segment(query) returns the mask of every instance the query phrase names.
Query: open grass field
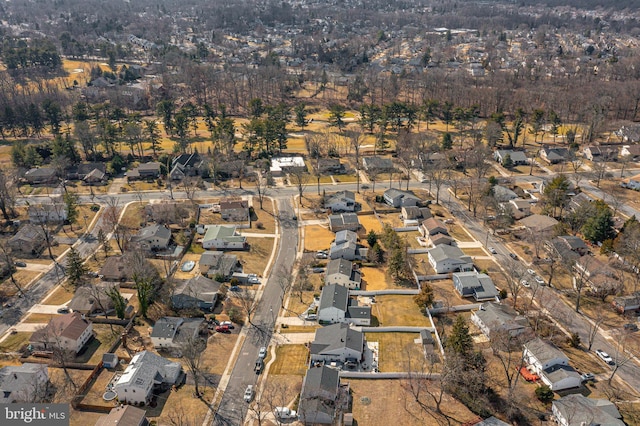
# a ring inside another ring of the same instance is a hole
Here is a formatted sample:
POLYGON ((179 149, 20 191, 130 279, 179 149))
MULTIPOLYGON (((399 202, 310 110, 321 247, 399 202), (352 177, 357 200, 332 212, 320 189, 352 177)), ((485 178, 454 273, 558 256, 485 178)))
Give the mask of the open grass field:
POLYGON ((275 234, 275 221, 274 206, 270 198, 265 198, 263 201, 263 210, 260 209, 259 201, 256 196, 253 200, 253 207, 255 216, 252 220, 251 229, 245 232, 260 233, 264 233, 275 234), (258 224, 262 224, 262 228, 258 228, 258 224))
POLYGON ((456 224, 447 225, 449 233, 456 241, 461 242, 471 242, 475 241, 460 225, 456 224))
POLYGON ((253 273, 262 276, 264 273, 268 262, 271 255, 275 239, 271 237, 248 237, 247 241, 250 247, 249 251, 242 251, 234 252, 242 264, 244 273, 253 273))
POLYGON ((147 416, 151 421, 155 421, 157 425, 174 424, 175 419, 180 419, 178 424, 194 424, 201 423, 204 419, 209 408, 209 404, 215 393, 215 389, 210 387, 200 386, 200 392, 204 394, 201 398, 194 398, 195 389, 193 385, 184 385, 174 390, 170 390, 157 396, 158 405, 154 408, 147 408, 147 416))
POLYGON ((409 295, 380 295, 376 297, 376 302, 372 307, 372 315, 377 317, 380 326, 420 326, 431 327, 432 325, 429 319, 414 302, 414 297, 409 295))
POLYGON ((303 376, 307 371, 309 351, 304 345, 290 344, 292 345, 281 345, 276 348, 276 357, 269 370, 269 375, 292 375, 303 376))
POLYGON ((326 227, 318 225, 312 225, 308 226, 305 226, 304 233, 304 247, 305 251, 314 251, 328 249, 333 241, 335 240, 335 234, 326 227))
POLYGON ((381 221, 374 215, 361 215, 357 217, 365 234, 373 230, 373 231, 377 233, 381 233, 383 228, 381 221))
POLYGON ((362 276, 364 282, 363 289, 368 291, 389 289, 390 288, 398 288, 387 275, 385 272, 386 270, 381 267, 377 268, 369 267, 363 267, 360 269, 362 276))
POLYGON ((461 248, 462 252, 465 254, 473 257, 478 256, 489 256, 489 254, 482 248, 472 247, 470 248, 461 248))
MULTIPOLYGON (((421 410, 419 404, 415 402, 415 398, 403 388, 403 380, 358 380, 350 379, 349 383, 351 388, 353 401, 353 415, 360 425, 390 425, 417 426, 443 424, 447 424, 444 418, 440 419, 443 423, 438 422, 428 414, 421 410)), ((451 397, 445 396, 442 405, 443 411, 452 418, 452 424, 464 424, 477 418, 476 416, 460 403, 451 397)), ((428 395, 423 395, 420 401, 428 406, 433 406, 432 401, 428 400, 428 395)), ((433 382, 433 386, 437 386, 437 382, 433 382)))
POLYGON ((417 357, 423 357, 421 346, 413 341, 419 337, 419 333, 386 333, 366 333, 365 338, 367 342, 378 342, 379 346, 379 372, 396 372, 407 371, 409 363, 409 359, 420 359, 417 357))

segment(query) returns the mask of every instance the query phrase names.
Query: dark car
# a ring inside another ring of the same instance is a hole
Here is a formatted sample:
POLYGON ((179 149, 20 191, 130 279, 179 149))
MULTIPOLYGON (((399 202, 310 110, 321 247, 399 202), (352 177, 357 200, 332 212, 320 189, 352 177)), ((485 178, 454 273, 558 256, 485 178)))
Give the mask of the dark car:
POLYGON ((241 290, 241 288, 239 286, 235 285, 230 287, 230 291, 235 292, 240 292, 241 290))
POLYGON ((631 323, 626 323, 628 324, 624 324, 623 329, 629 331, 634 331, 632 332, 638 331, 638 327, 637 324, 631 323))
POLYGON ((14 261, 14 265, 17 267, 25 267, 27 266, 25 262, 20 261, 16 261, 15 263, 14 261))
POLYGON ((264 366, 264 362, 262 358, 258 358, 256 361, 254 369, 255 373, 259 375, 261 373, 264 366))
POLYGON ((70 309, 67 307, 62 307, 58 309, 57 308, 57 313, 64 314, 66 314, 70 312, 70 309))
POLYGON ((517 260, 518 260, 518 259, 517 255, 513 253, 509 253, 509 255, 512 259, 517 260))

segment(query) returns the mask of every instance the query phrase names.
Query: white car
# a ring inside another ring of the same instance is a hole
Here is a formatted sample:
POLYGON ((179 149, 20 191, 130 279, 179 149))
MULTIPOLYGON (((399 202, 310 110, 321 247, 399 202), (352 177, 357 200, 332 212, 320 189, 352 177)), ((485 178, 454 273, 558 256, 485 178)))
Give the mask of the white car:
POLYGON ((248 385, 245 391, 244 396, 244 401, 248 403, 249 403, 253 400, 254 394, 254 389, 253 385, 248 385))
POLYGON ((537 284, 544 286, 546 283, 544 279, 536 275, 534 279, 537 284))
POLYGON ((535 277, 536 273, 535 271, 531 269, 527 269, 527 273, 531 275, 534 275, 535 277))
POLYGON ((286 420, 295 419, 299 416, 297 416, 297 412, 293 410, 291 410, 287 407, 276 407, 274 411, 277 418, 281 420, 286 420))
POLYGON ((497 254, 497 250, 493 247, 488 247, 488 250, 489 248, 490 253, 495 254, 497 254))
POLYGON ((602 350, 598 349, 594 352, 596 352, 597 356, 603 360, 607 364, 612 366, 616 364, 615 363, 609 354, 602 350))
POLYGON ((530 285, 527 280, 523 279, 520 282, 520 283, 523 287, 530 288, 530 285))
POLYGON ((266 357, 267 353, 267 348, 263 346, 259 350, 258 357, 264 359, 266 357))
POLYGON ((261 281, 260 280, 257 275, 258 274, 248 274, 247 279, 249 284, 260 284, 261 281))

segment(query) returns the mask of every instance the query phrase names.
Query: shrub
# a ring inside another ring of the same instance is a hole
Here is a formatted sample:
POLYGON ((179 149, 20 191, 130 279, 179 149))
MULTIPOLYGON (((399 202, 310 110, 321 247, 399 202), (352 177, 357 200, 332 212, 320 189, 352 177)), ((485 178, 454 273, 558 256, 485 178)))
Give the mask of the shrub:
POLYGON ((242 319, 240 311, 236 308, 231 308, 228 313, 230 321, 231 321, 237 324, 242 324, 242 319))
POLYGON ((579 348, 581 344, 581 339, 579 334, 574 332, 575 333, 571 333, 570 337, 567 338, 567 342, 571 347, 575 348, 579 348))
POLYGON ((536 398, 537 397, 541 402, 546 403, 551 402, 554 398, 554 394, 550 387, 546 385, 543 385, 535 389, 536 398))

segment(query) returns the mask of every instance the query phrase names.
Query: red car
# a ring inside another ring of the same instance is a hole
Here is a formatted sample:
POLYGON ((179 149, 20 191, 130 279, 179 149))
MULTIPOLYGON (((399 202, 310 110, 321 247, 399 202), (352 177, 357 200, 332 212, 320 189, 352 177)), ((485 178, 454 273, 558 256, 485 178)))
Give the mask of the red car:
POLYGON ((216 327, 216 332, 223 333, 232 333, 227 325, 221 325, 216 327))

